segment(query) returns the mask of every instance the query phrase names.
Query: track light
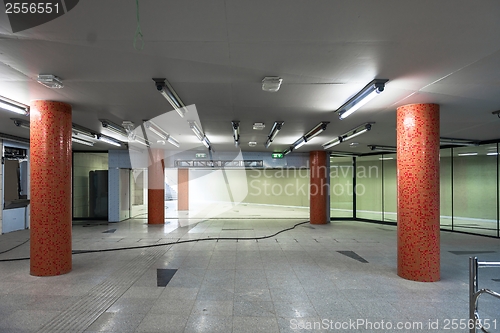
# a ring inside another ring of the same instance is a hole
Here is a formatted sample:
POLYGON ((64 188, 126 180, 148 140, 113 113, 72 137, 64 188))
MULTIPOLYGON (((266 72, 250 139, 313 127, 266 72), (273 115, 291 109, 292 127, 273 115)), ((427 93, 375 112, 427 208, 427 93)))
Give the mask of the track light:
POLYGON ((19 114, 24 115, 28 115, 29 113, 29 106, 22 104, 7 98, 0 96, 0 108, 9 111, 19 114))
POLYGON ((165 140, 171 144, 177 147, 181 147, 180 146, 179 142, 175 139, 168 133, 162 129, 162 128, 152 121, 151 120, 149 121, 145 121, 145 127, 158 136, 163 140, 165 140))
POLYGON ((157 90, 161 93, 164 98, 165 98, 181 117, 184 117, 185 113, 187 112, 184 104, 168 82, 167 82, 165 78, 152 78, 155 82, 157 90))
POLYGON ((278 133, 281 129, 284 123, 284 121, 275 121, 273 127, 272 127, 267 140, 265 144, 265 148, 268 148, 271 144, 278 133))
POLYGON ((357 110, 379 94, 384 91, 385 85, 389 80, 385 79, 375 79, 367 85, 359 92, 351 98, 338 109, 337 110, 340 119, 344 119, 351 114, 357 110))
POLYGON ((373 151, 390 152, 397 152, 397 148, 393 146, 388 146, 372 145, 368 145, 369 149, 373 151))
POLYGON ((120 145, 122 144, 117 141, 102 135, 98 135, 98 140, 115 146, 122 146, 120 145))
POLYGON ((239 127, 240 122, 238 121, 233 121, 231 122, 233 131, 233 136, 235 144, 236 147, 240 146, 239 145, 240 134, 239 127))
POLYGON ((94 146, 94 142, 92 142, 84 140, 78 138, 72 137, 72 142, 73 142, 84 145, 89 146, 94 146))
POLYGON ((366 123, 352 130, 341 136, 342 138, 342 142, 349 140, 362 134, 370 130, 371 130, 371 123, 366 123))
POLYGON ((440 144, 443 145, 449 145, 468 146, 477 146, 479 143, 476 141, 463 139, 447 138, 440 138, 440 144))
POLYGON ((27 129, 29 130, 30 128, 30 123, 31 122, 16 118, 11 118, 16 126, 27 129))
POLYGON ((336 137, 336 138, 323 144, 323 149, 328 149, 337 145, 343 142, 342 137, 336 137))
POLYGON ((104 128, 108 130, 121 135, 127 137, 127 133, 125 129, 121 126, 114 123, 106 119, 99 119, 99 121, 101 121, 103 128, 104 128))

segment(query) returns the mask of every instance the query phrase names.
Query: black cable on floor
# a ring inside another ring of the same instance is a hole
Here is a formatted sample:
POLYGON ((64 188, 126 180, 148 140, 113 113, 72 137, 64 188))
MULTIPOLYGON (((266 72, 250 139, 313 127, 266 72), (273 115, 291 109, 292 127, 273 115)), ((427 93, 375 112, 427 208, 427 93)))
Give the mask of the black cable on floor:
POLYGON ((27 240, 22 243, 7 250, 0 252, 0 254, 3 254, 8 252, 16 248, 21 246, 29 241, 30 239, 28 238, 27 240))
MULTIPOLYGON (((295 229, 297 226, 308 223, 310 222, 308 221, 298 223, 293 226, 279 231, 271 235, 258 237, 227 237, 211 238, 193 239, 174 242, 157 244, 153 244, 133 247, 127 247, 106 249, 96 250, 82 250, 72 251, 73 255, 77 254, 88 253, 95 253, 117 251, 156 247, 187 243, 194 242, 204 241, 235 240, 237 241, 242 240, 256 240, 266 239, 270 238, 287 231, 295 229)), ((0 259, 0 262, 9 262, 13 261, 30 260, 29 256, 24 258, 0 259)), ((23 244, 17 245, 19 246, 23 244)))

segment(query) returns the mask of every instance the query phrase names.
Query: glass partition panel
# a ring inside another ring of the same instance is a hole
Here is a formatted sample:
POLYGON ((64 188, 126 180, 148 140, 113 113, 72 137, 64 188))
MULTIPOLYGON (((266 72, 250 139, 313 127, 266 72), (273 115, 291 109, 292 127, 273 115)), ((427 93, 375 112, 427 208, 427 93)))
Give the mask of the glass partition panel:
POLYGON ((73 155, 73 218, 107 219, 108 215, 108 153, 80 152, 75 152, 73 155))
POLYGON ((397 165, 396 154, 384 154, 380 157, 382 162, 383 172, 382 174, 383 178, 383 221, 393 222, 397 222, 397 165))
POLYGON ((353 157, 330 157, 330 215, 332 218, 339 217, 344 217, 353 218, 353 157))
POLYGON ((356 178, 356 186, 355 190, 356 196, 356 217, 381 221, 383 218, 382 199, 383 195, 382 190, 382 164, 381 155, 373 155, 371 156, 357 157, 355 174, 356 178))
POLYGON ((453 230, 452 209, 452 192, 453 188, 452 183, 452 161, 452 148, 445 149, 441 149, 440 152, 440 226, 442 229, 446 229, 453 230))
POLYGON ((468 147, 453 148, 453 230, 462 231, 480 234, 497 236, 497 189, 497 147, 494 143, 493 145, 487 145, 468 147))

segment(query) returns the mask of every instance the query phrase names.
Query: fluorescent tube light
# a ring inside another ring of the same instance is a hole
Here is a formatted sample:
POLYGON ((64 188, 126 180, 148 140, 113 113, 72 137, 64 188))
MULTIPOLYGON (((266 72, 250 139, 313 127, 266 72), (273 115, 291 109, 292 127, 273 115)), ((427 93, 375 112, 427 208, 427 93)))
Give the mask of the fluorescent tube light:
POLYGON ((458 153, 458 156, 475 156, 479 154, 476 152, 470 152, 468 153, 458 153))
POLYGON ((297 149, 301 147, 307 142, 305 138, 306 137, 302 137, 296 141, 292 146, 293 146, 293 150, 297 149))
POLYGON ((464 139, 446 138, 440 138, 440 144, 443 145, 450 145, 469 146, 477 146, 478 144, 478 142, 476 141, 464 139))
POLYGON ((497 152, 490 152, 485 155, 490 156, 495 156, 500 154, 497 152))
POLYGON ((323 149, 328 149, 337 145, 343 142, 342 137, 338 137, 330 141, 323 144, 323 149))
POLYGON ((178 141, 176 139, 169 135, 167 139, 167 143, 168 142, 178 148, 180 147, 180 145, 178 141))
POLYGON ((288 148, 283 151, 283 155, 285 156, 289 154, 293 151, 293 148, 291 147, 289 148, 288 148))
POLYGON ((175 92, 172 87, 166 80, 165 78, 152 78, 155 82, 157 89, 161 94, 170 104, 179 115, 179 116, 183 117, 187 111, 184 104, 179 97, 175 92))
POLYGON ((375 79, 367 85, 359 92, 351 98, 338 109, 337 110, 340 119, 344 119, 351 114, 357 110, 384 91, 385 83, 389 81, 386 79, 375 79))
POLYGON ((397 152, 397 148, 392 146, 388 146, 372 145, 368 145, 369 149, 373 151, 391 152, 397 152))
POLYGON ((110 138, 106 137, 102 135, 99 135, 98 138, 98 140, 115 146, 121 146, 121 143, 110 138))
POLYGON ((380 157, 379 160, 392 160, 395 158, 391 157, 380 157))
POLYGON ((11 118, 16 126, 27 129, 29 130, 30 128, 30 123, 31 122, 16 118, 11 118))
POLYGON ((233 136, 235 144, 236 147, 240 146, 239 145, 240 134, 239 127, 240 122, 238 121, 233 121, 231 122, 233 131, 233 136))
POLYGON ((127 133, 125 129, 121 126, 114 123, 106 119, 99 119, 99 121, 101 121, 103 128, 104 128, 108 130, 121 135, 127 137, 127 133))
POLYGON ((210 144, 211 146, 210 142, 206 136, 205 136, 202 141, 202 142, 205 146, 206 148, 210 149, 210 144))
POLYGON ((91 132, 91 131, 80 126, 75 124, 72 124, 72 129, 74 134, 79 136, 83 136, 89 139, 95 139, 96 137, 95 133, 91 132))
POLYGON ((165 131, 158 125, 152 121, 146 121, 145 123, 145 127, 158 136, 163 140, 165 140, 171 144, 177 147, 181 147, 180 146, 179 142, 168 133, 165 131))
POLYGON ((196 122, 197 121, 190 121, 188 122, 191 129, 199 140, 202 141, 204 137, 204 134, 196 122))
POLYGON ((281 129, 284 123, 284 121, 275 121, 268 136, 268 138, 264 145, 266 149, 267 148, 268 148, 271 144, 278 133, 281 129))
POLYGON ((366 123, 350 131, 343 135, 342 136, 342 142, 349 140, 358 136, 362 134, 367 132, 367 131, 371 130, 371 123, 366 123))
POLYGON ((324 121, 317 125, 303 136, 306 142, 309 142, 310 140, 318 135, 324 131, 329 123, 330 122, 324 121))
POLYGON ((73 142, 84 145, 89 146, 94 146, 94 143, 92 142, 86 141, 78 138, 72 137, 72 142, 73 142))
POLYGON ((29 106, 22 104, 7 98, 0 96, 0 108, 9 111, 19 114, 24 115, 28 115, 29 113, 29 106))

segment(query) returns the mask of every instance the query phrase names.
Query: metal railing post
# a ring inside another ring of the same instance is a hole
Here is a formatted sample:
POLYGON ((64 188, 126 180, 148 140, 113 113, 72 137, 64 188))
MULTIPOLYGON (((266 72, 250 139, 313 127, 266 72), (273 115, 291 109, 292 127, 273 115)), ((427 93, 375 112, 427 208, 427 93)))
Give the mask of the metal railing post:
POLYGON ((478 261, 477 257, 470 257, 469 260, 469 333, 476 333, 476 298, 475 296, 478 290, 477 279, 478 261))

